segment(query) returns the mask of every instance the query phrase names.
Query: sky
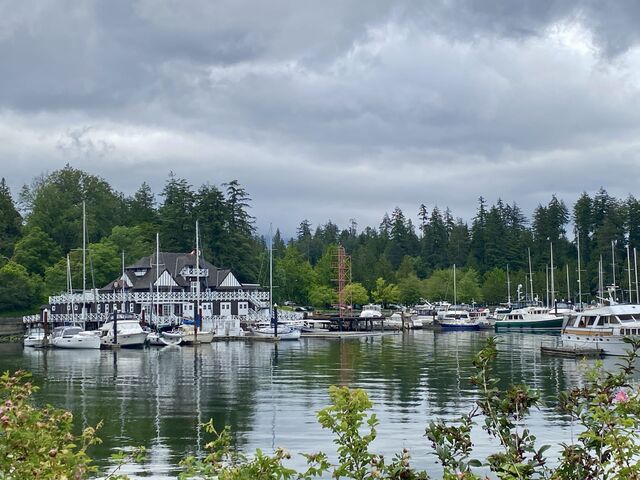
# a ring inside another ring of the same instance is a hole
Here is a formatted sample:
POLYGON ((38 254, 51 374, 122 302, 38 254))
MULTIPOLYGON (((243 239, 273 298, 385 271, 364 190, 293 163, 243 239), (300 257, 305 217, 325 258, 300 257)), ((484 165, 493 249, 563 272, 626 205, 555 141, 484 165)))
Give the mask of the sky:
POLYGON ((474 216, 478 197, 517 203, 527 215, 556 194, 570 206, 583 190, 593 195, 600 187, 621 198, 638 194, 640 159, 640 1, 504 0, 362 1, 326 0, 322 2, 214 0, 0 0, 0 176, 5 177, 14 194, 37 175, 71 165, 102 177, 117 190, 130 195, 145 181, 159 194, 171 170, 197 187, 237 179, 250 193, 259 232, 272 223, 290 236, 303 218, 315 226, 330 220, 344 228, 354 218, 360 227, 378 225, 384 213, 399 207, 417 223, 418 205, 449 207, 454 215, 468 221, 474 216))

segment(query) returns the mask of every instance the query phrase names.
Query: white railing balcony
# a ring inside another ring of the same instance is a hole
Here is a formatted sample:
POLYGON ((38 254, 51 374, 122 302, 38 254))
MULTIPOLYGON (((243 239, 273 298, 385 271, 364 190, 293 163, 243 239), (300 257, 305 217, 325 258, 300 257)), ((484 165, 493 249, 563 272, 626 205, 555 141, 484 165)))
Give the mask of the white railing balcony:
POLYGON ((196 269, 196 268, 189 267, 185 267, 180 271, 180 275, 184 278, 191 277, 205 277, 205 278, 209 276, 209 270, 205 268, 196 269))
POLYGON ((197 300, 201 302, 224 301, 248 301, 259 307, 265 308, 268 304, 269 296, 268 292, 256 291, 240 291, 201 291, 199 295, 191 291, 148 293, 150 292, 125 292, 124 296, 121 292, 97 293, 95 300, 87 295, 84 296, 80 293, 58 295, 49 297, 49 304, 82 304, 84 299, 85 303, 93 303, 93 301, 101 303, 123 302, 134 302, 140 304, 172 304, 193 302, 197 300))

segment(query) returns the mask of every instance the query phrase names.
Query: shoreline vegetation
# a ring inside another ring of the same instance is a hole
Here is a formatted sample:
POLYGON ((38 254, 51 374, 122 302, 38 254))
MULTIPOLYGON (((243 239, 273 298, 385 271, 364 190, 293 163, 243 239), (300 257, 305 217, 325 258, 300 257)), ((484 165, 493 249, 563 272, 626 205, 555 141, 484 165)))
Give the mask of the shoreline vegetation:
MULTIPOLYGON (((425 430, 426 441, 430 446, 433 459, 443 470, 442 478, 476 480, 488 478, 513 479, 594 479, 629 480, 640 479, 640 390, 631 381, 640 347, 640 341, 627 339, 630 349, 614 374, 603 371, 600 363, 587 373, 582 385, 560 395, 558 411, 575 421, 580 432, 575 443, 560 445, 560 455, 553 467, 548 464, 544 453, 550 446, 537 444, 536 439, 524 425, 529 412, 540 405, 539 395, 525 385, 512 385, 500 390, 492 369, 497 355, 497 341, 492 336, 473 360, 475 374, 470 378, 478 393, 478 399, 459 421, 447 424, 437 419, 430 419, 425 430), (475 458, 471 432, 479 427, 497 440, 499 450, 483 459, 475 458)), ((406 448, 390 459, 372 452, 370 447, 377 434, 378 419, 371 411, 372 405, 365 390, 334 386, 329 389, 330 405, 317 413, 318 423, 333 433, 337 461, 333 464, 325 452, 304 454, 308 466, 301 472, 286 466, 291 454, 279 447, 271 455, 258 450, 250 456, 234 449, 232 434, 228 427, 217 428, 210 421, 203 426, 213 439, 206 445, 207 454, 201 457, 186 455, 179 465, 179 478, 221 479, 304 479, 323 478, 411 480, 434 478, 411 467, 411 454, 406 448)), ((74 435, 72 413, 50 406, 36 407, 31 396, 38 388, 30 382, 28 372, 19 371, 12 374, 5 372, 0 379, 0 473, 3 478, 127 478, 119 473, 124 464, 144 462, 146 450, 142 447, 124 449, 112 457, 114 464, 110 472, 99 472, 91 461, 91 447, 99 443, 100 425, 85 428, 80 435, 74 435)))
MULTIPOLYGON (((601 263, 606 265, 607 282, 617 278, 623 298, 629 300, 635 288, 626 272, 629 246, 632 256, 640 241, 640 201, 632 195, 623 200, 611 196, 603 188, 592 195, 583 192, 571 208, 553 194, 547 203, 540 203, 528 218, 518 205, 498 199, 492 206, 481 196, 474 218, 466 223, 434 200, 416 206, 415 216, 396 207, 390 215, 385 212, 379 225, 359 227, 355 219, 344 229, 330 221, 314 226, 303 218, 293 238, 284 238, 276 228, 273 239, 275 302, 328 308, 336 304, 334 256, 337 245, 343 246, 350 257, 352 280, 348 296, 353 304, 375 303, 413 305, 422 299, 453 301, 452 265, 457 265, 457 292, 459 302, 496 305, 506 300, 507 268, 514 291, 521 284, 523 296, 533 283, 533 295, 543 299, 550 260, 550 243, 554 253, 556 298, 590 302, 598 289, 598 274, 601 263), (577 299, 577 238, 580 242, 583 299, 577 299), (528 278, 528 251, 531 255, 533 281, 528 278)), ((24 186, 15 201, 4 179, 0 180, 0 314, 38 309, 48 296, 66 290, 66 255, 70 254, 72 286, 81 286, 81 203, 86 201, 89 242, 88 286, 99 289, 120 275, 122 251, 129 263, 152 252, 157 231, 165 251, 192 252, 196 219, 200 224, 203 255, 221 268, 232 268, 240 281, 267 285, 268 239, 257 234, 249 192, 235 179, 217 186, 206 183, 197 188, 171 172, 161 193, 155 194, 145 182, 132 196, 124 196, 101 178, 67 165, 24 186)))

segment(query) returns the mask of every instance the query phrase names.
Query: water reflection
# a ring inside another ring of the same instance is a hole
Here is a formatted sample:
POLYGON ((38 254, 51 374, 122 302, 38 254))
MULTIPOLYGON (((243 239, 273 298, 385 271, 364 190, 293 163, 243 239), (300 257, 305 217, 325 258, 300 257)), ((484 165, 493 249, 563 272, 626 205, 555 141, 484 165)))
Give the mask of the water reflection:
MULTIPOLYGON (((438 472, 423 436, 426 423, 436 417, 454 419, 467 412, 478 394, 468 379, 473 374, 472 359, 491 333, 484 332, 443 332, 423 331, 390 336, 340 340, 303 339, 299 342, 265 343, 223 342, 195 347, 169 347, 148 350, 86 351, 23 349, 15 345, 0 345, 0 367, 4 370, 23 368, 33 371, 35 382, 42 387, 36 400, 71 410, 78 421, 78 429, 105 421, 100 435, 105 442, 93 452, 105 466, 114 449, 128 445, 144 445, 150 452, 148 462, 127 472, 135 475, 174 476, 176 463, 187 453, 200 453, 208 439, 200 425, 212 417, 216 426, 231 425, 237 445, 247 451, 285 446, 293 452, 333 451, 332 438, 316 422, 315 413, 328 403, 327 388, 335 384, 366 388, 381 422, 375 449, 390 455, 407 445, 413 452, 416 465, 438 472)), ((546 406, 532 415, 526 424, 542 442, 571 441, 571 423, 553 409, 558 393, 580 383, 585 367, 580 361, 540 355, 540 344, 555 340, 547 335, 515 333, 499 335, 499 355, 494 369, 502 385, 525 382, 539 391, 546 406)), ((479 428, 475 438, 479 456, 491 452, 492 445, 479 428)), ((613 369, 617 359, 605 359, 607 366, 613 369)), ((303 459, 295 459, 294 465, 303 465, 303 459)))

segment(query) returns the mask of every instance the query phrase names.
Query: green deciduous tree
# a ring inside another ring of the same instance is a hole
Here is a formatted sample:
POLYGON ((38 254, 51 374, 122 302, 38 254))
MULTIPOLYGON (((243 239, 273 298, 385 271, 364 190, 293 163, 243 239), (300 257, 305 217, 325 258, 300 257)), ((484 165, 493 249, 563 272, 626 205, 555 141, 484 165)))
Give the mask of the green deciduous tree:
POLYGON ((400 291, 397 285, 392 283, 388 283, 380 276, 376 281, 375 288, 372 290, 371 295, 376 303, 381 303, 384 307, 391 303, 395 303, 399 302, 400 298, 400 291))
POLYGON ((399 301, 406 306, 414 305, 420 301, 424 296, 425 291, 423 283, 415 274, 411 274, 401 279, 398 284, 399 294, 399 301))
POLYGON ((506 285, 507 280, 505 271, 496 267, 485 273, 482 287, 482 291, 485 302, 490 305, 496 305, 505 301, 507 288, 506 285))
POLYGON ((110 234, 113 227, 120 224, 125 215, 125 203, 122 195, 114 191, 108 183, 101 178, 67 166, 46 176, 22 193, 22 198, 26 199, 25 207, 28 211, 27 220, 27 227, 37 227, 48 234, 60 247, 64 255, 73 248, 79 247, 82 243, 82 202, 86 201, 87 230, 90 241, 95 242, 110 234))
POLYGON ((309 294, 309 300, 311 304, 315 307, 320 308, 327 308, 337 303, 337 296, 336 291, 332 288, 327 286, 321 285, 315 285, 310 288, 309 294))
POLYGON ((366 288, 360 283, 354 282, 356 283, 351 283, 345 286, 345 291, 346 297, 349 302, 354 305, 361 305, 365 304, 369 302, 369 295, 366 288))
POLYGON ((274 297, 278 302, 291 301, 301 304, 306 304, 309 297, 309 292, 315 282, 315 274, 311 266, 294 246, 290 245, 286 249, 283 257, 279 259, 275 262, 275 269, 274 282, 277 287, 274 291, 274 297))
POLYGON ((35 273, 39 275, 44 275, 45 269, 57 261, 60 257, 61 251, 58 245, 43 231, 38 227, 32 227, 27 230, 27 234, 17 242, 15 246, 13 259, 18 263, 24 266, 29 273, 35 273))
POLYGON ((39 276, 34 274, 30 275, 25 267, 13 261, 8 261, 0 270, 0 311, 7 312, 29 309, 38 304, 42 301, 42 282, 39 276))

